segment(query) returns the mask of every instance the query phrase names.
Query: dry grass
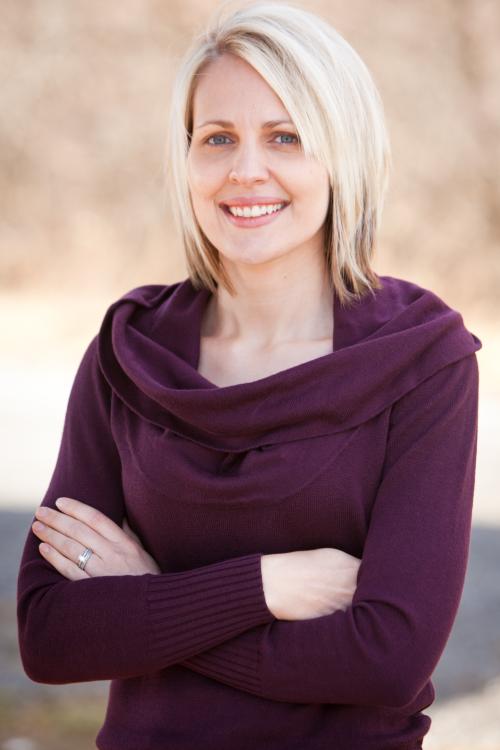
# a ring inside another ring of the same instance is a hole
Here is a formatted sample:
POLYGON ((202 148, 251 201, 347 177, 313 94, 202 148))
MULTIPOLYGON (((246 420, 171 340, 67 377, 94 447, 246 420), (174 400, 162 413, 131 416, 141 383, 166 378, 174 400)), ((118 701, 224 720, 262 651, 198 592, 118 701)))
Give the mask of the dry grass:
POLYGON ((0 694, 0 749, 8 745, 7 740, 14 738, 27 738, 32 740, 34 750, 87 750, 95 746, 95 738, 104 719, 105 709, 105 701, 99 697, 81 695, 76 702, 74 695, 69 697, 48 695, 43 690, 35 695, 19 696, 3 690, 0 694))

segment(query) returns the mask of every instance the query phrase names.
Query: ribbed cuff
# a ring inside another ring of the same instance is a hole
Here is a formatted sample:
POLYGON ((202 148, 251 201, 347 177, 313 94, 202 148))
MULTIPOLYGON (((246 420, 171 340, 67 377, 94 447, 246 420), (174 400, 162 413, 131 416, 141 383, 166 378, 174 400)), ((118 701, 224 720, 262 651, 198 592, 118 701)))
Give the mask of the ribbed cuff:
POLYGON ((270 622, 275 619, 266 604, 263 587, 261 564, 262 553, 259 552, 223 561, 191 570, 172 573, 147 576, 146 597, 149 615, 151 637, 148 646, 159 669, 181 661, 213 647, 255 626, 270 622))
POLYGON ((260 665, 261 656, 260 651, 260 632, 252 629, 206 652, 201 653, 181 664, 208 677, 242 690, 261 695, 261 685, 262 679, 260 665))

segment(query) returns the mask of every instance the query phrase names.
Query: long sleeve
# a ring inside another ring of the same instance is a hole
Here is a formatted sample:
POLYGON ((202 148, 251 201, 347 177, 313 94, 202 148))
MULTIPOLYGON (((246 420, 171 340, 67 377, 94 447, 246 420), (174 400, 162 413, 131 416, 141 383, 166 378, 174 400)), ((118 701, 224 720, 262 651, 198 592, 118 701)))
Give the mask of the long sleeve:
MULTIPOLYGON (((189 570, 172 573, 96 577, 73 581, 65 578, 40 555, 39 541, 30 528, 23 551, 18 577, 18 637, 22 662, 27 675, 35 681, 53 684, 138 676, 167 667, 234 637, 247 629, 274 619, 266 604, 262 585, 260 553, 248 554, 189 570)), ((99 367, 95 337, 84 352, 71 389, 57 461, 42 504, 53 508, 59 496, 73 497, 100 509, 120 526, 125 513, 121 476, 121 461, 112 433, 110 420, 111 390, 99 367)))
POLYGON ((416 698, 431 676, 447 643, 461 598, 468 560, 477 440, 478 369, 475 353, 440 369, 393 404, 383 472, 372 511, 352 606, 327 616, 301 621, 277 621, 257 626, 205 652, 184 661, 182 665, 233 687, 276 701, 402 706, 416 698))

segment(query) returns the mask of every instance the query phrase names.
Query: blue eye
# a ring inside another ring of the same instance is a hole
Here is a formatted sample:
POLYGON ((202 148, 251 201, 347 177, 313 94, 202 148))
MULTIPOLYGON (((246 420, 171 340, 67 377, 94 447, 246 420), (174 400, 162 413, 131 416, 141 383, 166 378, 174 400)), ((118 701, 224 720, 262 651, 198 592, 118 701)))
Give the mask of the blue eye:
MULTIPOLYGON (((210 146, 220 146, 225 145, 224 139, 227 141, 231 141, 229 137, 223 134, 215 134, 205 139, 204 143, 210 146), (214 139, 222 139, 222 141, 214 142, 213 138, 214 139)), ((282 145, 292 145, 299 142, 298 136, 290 133, 280 133, 275 136, 274 139, 278 138, 293 139, 288 141, 282 142, 282 145)))
POLYGON ((283 133, 281 134, 280 134, 276 137, 280 137, 295 139, 295 141, 288 141, 288 142, 283 145, 286 145, 291 144, 295 142, 298 142, 298 140, 297 136, 294 135, 289 133, 283 133))
POLYGON ((228 137, 221 134, 217 134, 219 135, 214 135, 207 138, 205 142, 209 144, 210 145, 214 145, 214 146, 218 145, 222 145, 224 144, 216 143, 210 143, 211 139, 216 138, 221 138, 223 139, 228 137))

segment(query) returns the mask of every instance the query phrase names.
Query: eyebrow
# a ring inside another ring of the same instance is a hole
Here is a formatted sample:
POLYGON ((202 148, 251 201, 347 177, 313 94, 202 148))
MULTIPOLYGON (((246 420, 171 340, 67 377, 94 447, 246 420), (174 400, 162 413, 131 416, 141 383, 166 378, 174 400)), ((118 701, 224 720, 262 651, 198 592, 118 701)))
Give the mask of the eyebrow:
MULTIPOLYGON (((234 123, 230 121, 224 120, 209 120, 195 127, 194 130, 197 130, 207 126, 208 125, 217 125, 221 127, 228 128, 234 128, 234 123)), ((287 119, 279 119, 275 120, 270 120, 263 123, 261 127, 265 129, 271 128, 283 124, 288 124, 292 125, 294 124, 291 120, 287 119)))

